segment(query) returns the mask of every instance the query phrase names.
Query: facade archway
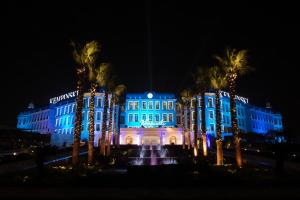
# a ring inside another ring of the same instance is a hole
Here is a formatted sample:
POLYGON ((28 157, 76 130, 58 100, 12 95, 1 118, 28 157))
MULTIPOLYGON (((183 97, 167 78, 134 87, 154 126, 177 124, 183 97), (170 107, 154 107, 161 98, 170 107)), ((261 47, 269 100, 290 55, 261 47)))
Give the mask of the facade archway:
POLYGON ((172 144, 176 144, 177 140, 178 139, 174 136, 171 136, 169 140, 169 143, 172 144))
POLYGON ((125 140, 126 144, 133 144, 133 138, 131 136, 127 136, 125 140))

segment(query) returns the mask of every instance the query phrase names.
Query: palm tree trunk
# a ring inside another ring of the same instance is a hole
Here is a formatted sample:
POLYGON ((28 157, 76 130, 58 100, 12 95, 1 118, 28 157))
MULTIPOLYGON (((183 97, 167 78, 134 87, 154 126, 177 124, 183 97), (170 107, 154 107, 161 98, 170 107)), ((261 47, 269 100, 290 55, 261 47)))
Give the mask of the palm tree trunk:
POLYGON ((198 116, 197 101, 197 94, 194 102, 194 107, 193 105, 194 109, 194 156, 197 157, 198 155, 198 147, 197 143, 198 139, 198 116))
POLYGON ((105 149, 106 137, 106 133, 107 123, 106 125, 107 120, 107 116, 108 102, 108 94, 107 90, 104 90, 104 105, 102 121, 101 137, 100 154, 100 155, 105 156, 105 149))
POLYGON ((216 137, 217 155, 217 165, 223 165, 223 158, 222 143, 222 139, 221 124, 221 120, 220 103, 220 90, 216 90, 215 101, 216 99, 216 133, 217 131, 216 137))
POLYGON ((119 147, 120 143, 120 135, 121 137, 120 132, 120 127, 121 119, 120 121, 121 117, 120 119, 121 115, 121 107, 120 102, 119 100, 118 113, 118 117, 117 132, 117 138, 116 136, 117 140, 117 147, 119 147))
POLYGON ((72 162, 73 166, 74 166, 78 165, 79 149, 80 145, 80 141, 82 122, 82 113, 83 105, 84 87, 84 83, 85 67, 81 68, 83 69, 78 69, 77 72, 78 78, 77 87, 78 91, 78 95, 76 105, 77 103, 76 110, 75 128, 74 133, 74 139, 72 153, 72 162))
POLYGON ((183 137, 182 146, 184 150, 185 148, 185 130, 183 118, 184 114, 184 108, 182 104, 180 107, 180 125, 182 129, 182 135, 183 133, 182 139, 183 137))
POLYGON ((110 154, 110 146, 111 140, 112 124, 112 118, 113 114, 112 116, 113 108, 113 99, 114 99, 113 95, 112 95, 109 106, 109 119, 108 134, 108 138, 107 147, 107 151, 106 155, 109 156, 110 154))
POLYGON ((117 143, 117 138, 116 140, 117 135, 116 137, 117 129, 116 131, 117 125, 117 113, 116 98, 114 101, 114 121, 113 136, 113 145, 115 146, 117 143))
POLYGON ((205 92, 202 92, 201 95, 201 100, 200 98, 201 102, 200 101, 201 105, 201 125, 202 135, 203 151, 203 156, 207 157, 207 149, 206 132, 206 126, 205 109, 205 92))
POLYGON ((190 117, 190 111, 191 107, 190 109, 190 103, 188 103, 187 110, 187 134, 188 138, 187 136, 188 142, 188 150, 189 150, 191 145, 190 130, 190 120, 191 122, 190 117))
POLYGON ((236 152, 236 163, 238 167, 242 167, 242 159, 240 141, 241 140, 240 135, 238 129, 237 121, 236 106, 235 98, 236 94, 235 88, 236 88, 236 80, 234 75, 230 76, 229 75, 228 81, 229 85, 230 101, 230 110, 231 116, 232 130, 234 137, 235 146, 236 152))
POLYGON ((88 163, 90 166, 93 162, 93 158, 94 144, 94 104, 95 94, 97 86, 97 84, 93 83, 92 82, 90 93, 91 93, 90 97, 89 112, 89 134, 88 151, 88 163))

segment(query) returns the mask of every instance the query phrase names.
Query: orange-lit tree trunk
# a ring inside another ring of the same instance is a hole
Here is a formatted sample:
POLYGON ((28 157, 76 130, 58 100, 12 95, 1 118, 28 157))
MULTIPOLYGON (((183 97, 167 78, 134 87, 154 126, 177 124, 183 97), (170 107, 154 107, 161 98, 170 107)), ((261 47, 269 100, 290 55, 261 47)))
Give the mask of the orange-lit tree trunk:
POLYGON ((111 141, 112 125, 113 109, 113 100, 114 102, 113 98, 114 100, 113 93, 109 104, 109 119, 108 134, 107 148, 107 152, 106 155, 109 156, 110 154, 110 149, 111 151, 110 147, 111 147, 110 145, 111 141))
POLYGON ((121 105, 119 100, 118 102, 118 118, 117 123, 118 121, 117 126, 117 138, 116 136, 117 143, 117 147, 119 147, 120 143, 120 135, 121 137, 120 131, 120 127, 121 119, 120 121, 121 117, 120 119, 121 115, 121 105))
POLYGON ((187 110, 187 127, 186 131, 187 129, 187 133, 188 147, 187 147, 189 151, 191 147, 190 129, 190 124, 191 126, 190 120, 191 122, 190 117, 191 119, 190 114, 190 108, 191 110, 190 106, 190 103, 188 103, 187 110))
POLYGON ((183 134, 182 139, 183 137, 182 142, 182 146, 184 150, 185 148, 185 133, 184 120, 183 122, 184 118, 183 120, 184 112, 184 108, 182 104, 180 106, 180 125, 182 129, 182 136, 183 134))
POLYGON ((223 158, 222 143, 222 139, 221 124, 221 120, 220 103, 220 90, 216 90, 215 101, 216 99, 216 133, 217 131, 216 137, 217 155, 217 165, 223 165, 223 158))
POLYGON ((203 156, 207 157, 207 148, 206 131, 206 126, 205 109, 205 92, 203 92, 205 91, 201 92, 200 105, 201 103, 201 122, 202 138, 203 152, 203 156))
POLYGON ((88 163, 90 166, 93 162, 93 158, 94 144, 94 104, 95 94, 97 86, 97 84, 93 83, 91 85, 90 96, 89 113, 89 134, 88 151, 88 163))
POLYGON ((114 118, 113 116, 114 120, 114 124, 112 125, 114 125, 113 132, 113 145, 115 146, 117 143, 117 110, 116 101, 115 99, 113 107, 114 111, 114 118))
POLYGON ((79 149, 80 145, 80 141, 82 122, 82 113, 83 105, 84 87, 85 71, 86 71, 85 67, 84 67, 77 69, 78 82, 77 83, 78 94, 76 102, 76 117, 75 122, 74 139, 72 153, 72 162, 73 166, 74 166, 78 165, 79 149))
POLYGON ((230 97, 230 109, 231 119, 232 129, 234 137, 235 146, 236 154, 236 163, 238 167, 242 167, 242 162, 241 147, 240 142, 241 140, 239 132, 237 123, 236 104, 235 99, 236 93, 235 88, 236 90, 236 74, 231 74, 229 75, 228 76, 229 91, 230 97))
POLYGON ((197 157, 198 155, 198 147, 197 143, 198 139, 198 117, 197 98, 198 98, 196 94, 196 96, 195 101, 192 101, 194 105, 193 104, 194 110, 194 156, 197 157))
POLYGON ((103 113, 102 122, 101 137, 100 154, 101 156, 105 156, 105 147, 106 139, 106 135, 107 123, 106 125, 107 120, 107 116, 108 102, 108 93, 106 89, 104 91, 104 104, 103 113))

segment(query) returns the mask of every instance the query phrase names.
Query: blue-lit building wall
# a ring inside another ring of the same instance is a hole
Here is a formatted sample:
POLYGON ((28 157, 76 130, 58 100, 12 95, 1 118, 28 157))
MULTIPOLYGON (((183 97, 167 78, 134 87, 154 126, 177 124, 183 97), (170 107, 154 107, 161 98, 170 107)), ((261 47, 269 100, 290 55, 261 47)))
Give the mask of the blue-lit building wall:
MULTIPOLYGON (((124 106, 120 107, 121 110, 120 117, 121 128, 160 127, 176 127, 180 124, 176 118, 176 103, 177 99, 174 94, 166 93, 159 93, 151 92, 150 97, 148 93, 130 93, 126 95, 126 100, 124 106), (144 119, 144 123, 140 122, 144 119)), ((52 134, 51 139, 51 144, 59 146, 70 146, 73 142, 76 106, 76 98, 72 97, 55 103, 50 103, 47 107, 36 109, 30 108, 18 115, 17 128, 33 132, 48 133, 52 134)), ((274 113, 270 108, 263 108, 251 105, 249 102, 237 97, 236 101, 238 126, 241 132, 252 132, 260 134, 266 134, 271 131, 282 131, 283 129, 281 113, 274 113)), ((215 93, 206 93, 205 98, 205 114, 208 139, 216 136, 216 118, 215 97, 215 93)), ((232 135, 231 130, 231 122, 229 97, 222 93, 221 98, 221 119, 222 133, 223 137, 232 135)), ((103 109, 103 92, 96 92, 95 101, 95 146, 98 146, 98 140, 101 134, 103 109)), ((88 122, 90 94, 86 92, 84 96, 83 118, 81 140, 88 141, 88 122)), ((197 106, 198 114, 198 121, 199 135, 201 132, 201 113, 199 97, 198 98, 197 106)), ((108 107, 107 120, 109 116, 109 109, 108 107)), ((191 125, 190 129, 192 133, 193 128, 191 125)), ((109 95, 109 102, 112 96, 109 95)), ((119 112, 119 105, 116 111, 119 112)))
POLYGON ((156 93, 152 92, 150 93, 146 93, 128 94, 126 95, 125 112, 125 127, 130 128, 135 128, 151 126, 152 127, 176 127, 176 99, 174 94, 162 93, 156 93))

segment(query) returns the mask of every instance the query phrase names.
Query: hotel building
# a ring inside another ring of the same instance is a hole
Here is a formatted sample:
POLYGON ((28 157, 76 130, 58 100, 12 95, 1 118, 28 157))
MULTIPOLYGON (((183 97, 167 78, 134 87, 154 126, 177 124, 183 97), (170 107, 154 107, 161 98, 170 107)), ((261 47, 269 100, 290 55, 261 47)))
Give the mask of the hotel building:
MULTIPOLYGON (((177 98, 174 94, 168 93, 144 92, 146 93, 128 93, 124 104, 116 107, 116 116, 121 116, 115 120, 117 124, 120 119, 120 131, 118 134, 120 144, 134 144, 138 145, 147 144, 182 144, 184 135, 186 138, 188 133, 183 134, 184 131, 180 124, 180 115, 178 111, 177 98)), ((32 104, 26 110, 18 115, 17 128, 27 131, 51 134, 51 144, 58 146, 72 146, 73 139, 75 120, 76 102, 77 90, 57 97, 51 98, 48 106, 36 109, 32 104)), ((264 135, 270 132, 278 131, 283 131, 282 118, 282 114, 273 112, 270 108, 258 107, 250 104, 247 98, 236 96, 236 104, 238 127, 241 132, 248 133, 250 132, 264 135)), ((216 138, 216 128, 215 93, 207 92, 205 95, 205 114, 208 139, 208 145, 212 138, 216 138)), ((231 124, 229 94, 223 91, 221 93, 221 117, 222 137, 232 136, 231 124)), ((95 96, 95 136, 94 145, 98 147, 98 141, 101 135, 103 108, 104 100, 103 102, 104 93, 100 89, 95 96)), ((82 141, 88 141, 88 125, 90 93, 84 93, 84 105, 82 113, 83 117, 81 137, 82 141)), ((199 116, 197 121, 199 129, 197 134, 201 135, 201 118, 200 97, 197 97, 197 109, 190 107, 191 112, 184 111, 185 119, 189 112, 190 116, 191 122, 189 125, 185 120, 184 129, 190 128, 190 132, 191 140, 193 140, 193 112, 197 111, 199 116)), ((111 95, 109 95, 107 100, 111 101, 111 95)))

